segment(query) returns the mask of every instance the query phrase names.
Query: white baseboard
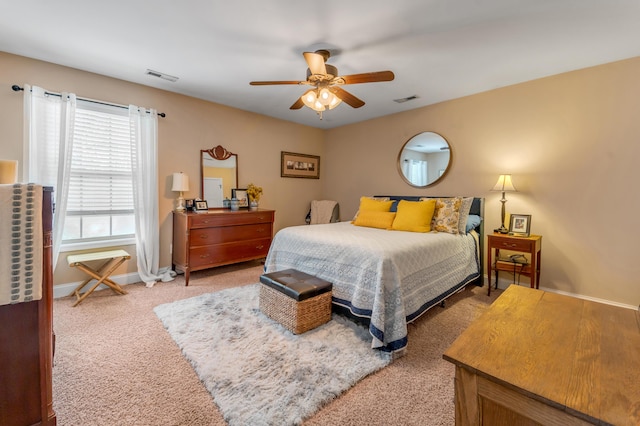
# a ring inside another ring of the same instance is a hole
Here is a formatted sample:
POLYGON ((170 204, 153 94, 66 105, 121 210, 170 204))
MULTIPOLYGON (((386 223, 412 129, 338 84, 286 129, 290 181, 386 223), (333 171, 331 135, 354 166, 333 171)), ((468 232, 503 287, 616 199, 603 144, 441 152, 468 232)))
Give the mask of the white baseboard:
MULTIPOLYGON (((54 299, 68 296, 72 294, 76 287, 80 285, 82 281, 67 283, 53 286, 53 295, 54 299)), ((114 275, 110 276, 110 279, 120 285, 126 285, 141 282, 141 280, 137 272, 133 273, 118 275, 114 275)), ((96 290, 97 291, 110 288, 102 283, 96 290)), ((83 290, 85 291, 93 285, 90 281, 83 290)))
MULTIPOLYGON (((572 293, 560 290, 540 286, 540 290, 543 290, 549 292, 573 297, 596 302, 601 303, 607 304, 613 306, 635 310, 637 310, 639 306, 630 305, 612 301, 604 299, 596 298, 579 294, 572 293)), ((508 280, 498 279, 498 289, 505 289, 515 281, 511 280, 508 280)), ((491 280, 492 290, 495 285, 495 278, 491 280)), ((519 284, 529 286, 528 279, 526 279, 524 284, 519 284)), ((486 275, 485 277, 485 283, 486 281, 486 275)))

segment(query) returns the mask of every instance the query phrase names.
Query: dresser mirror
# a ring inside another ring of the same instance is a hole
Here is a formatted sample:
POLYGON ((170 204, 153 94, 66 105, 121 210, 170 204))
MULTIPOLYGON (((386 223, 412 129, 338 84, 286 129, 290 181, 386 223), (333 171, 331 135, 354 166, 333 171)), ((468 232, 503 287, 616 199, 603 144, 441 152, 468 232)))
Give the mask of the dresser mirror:
POLYGON ((451 163, 451 148, 448 142, 440 135, 434 132, 422 132, 409 139, 403 146, 398 156, 397 165, 399 173, 405 182, 412 186, 421 188, 430 186, 443 178, 446 174, 451 163))
POLYGON ((228 151, 220 145, 208 150, 201 150, 201 198, 207 202, 209 208, 220 208, 224 207, 223 199, 232 199, 232 189, 237 188, 238 182, 238 156, 228 151))

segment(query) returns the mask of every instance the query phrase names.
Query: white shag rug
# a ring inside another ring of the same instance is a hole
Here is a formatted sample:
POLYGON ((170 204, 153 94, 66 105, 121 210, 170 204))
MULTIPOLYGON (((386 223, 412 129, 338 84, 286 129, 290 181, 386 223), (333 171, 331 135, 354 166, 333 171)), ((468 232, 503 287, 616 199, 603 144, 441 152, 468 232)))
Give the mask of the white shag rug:
POLYGON ((392 358, 390 354, 370 348, 371 337, 367 329, 335 314, 330 322, 300 335, 295 335, 259 311, 259 284, 246 285, 157 306, 154 311, 191 364, 210 393, 229 425, 294 425, 311 416, 322 406, 348 389, 366 376, 388 365, 392 358))

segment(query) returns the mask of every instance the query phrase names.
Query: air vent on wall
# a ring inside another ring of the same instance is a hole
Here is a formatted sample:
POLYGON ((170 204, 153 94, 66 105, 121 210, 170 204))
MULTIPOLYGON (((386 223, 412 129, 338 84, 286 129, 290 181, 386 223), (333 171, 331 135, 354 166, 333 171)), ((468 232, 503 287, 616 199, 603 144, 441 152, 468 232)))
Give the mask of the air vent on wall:
POLYGON ((148 69, 147 68, 146 73, 146 74, 152 76, 160 78, 168 81, 175 82, 178 80, 178 77, 173 76, 156 71, 148 69))
POLYGON ((402 103, 413 100, 420 98, 416 95, 413 95, 408 97, 398 99, 394 99, 394 102, 401 103, 402 103))

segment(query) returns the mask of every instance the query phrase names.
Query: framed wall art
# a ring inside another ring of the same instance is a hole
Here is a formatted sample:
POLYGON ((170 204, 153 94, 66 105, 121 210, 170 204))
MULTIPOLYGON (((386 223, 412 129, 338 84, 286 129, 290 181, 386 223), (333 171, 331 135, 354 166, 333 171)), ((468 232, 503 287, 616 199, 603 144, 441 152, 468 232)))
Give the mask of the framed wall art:
POLYGON ((531 215, 516 214, 512 214, 510 218, 509 235, 528 237, 530 235, 531 215))
POLYGON ((281 177, 304 178, 319 179, 320 165, 320 158, 319 156, 281 151, 281 177))

